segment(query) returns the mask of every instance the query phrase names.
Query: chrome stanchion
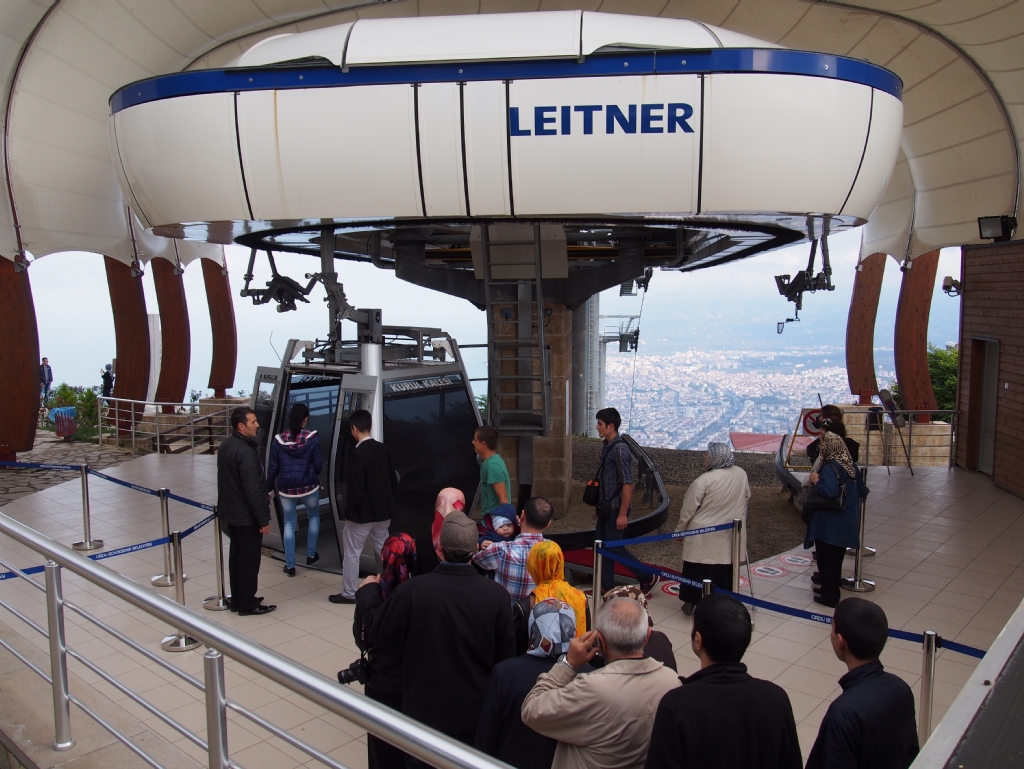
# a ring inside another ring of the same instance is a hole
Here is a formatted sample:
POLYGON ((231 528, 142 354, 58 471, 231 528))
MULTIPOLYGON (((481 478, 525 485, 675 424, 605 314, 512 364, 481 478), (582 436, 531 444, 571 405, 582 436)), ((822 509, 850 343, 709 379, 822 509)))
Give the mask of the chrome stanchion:
MULTIPOLYGON (((173 570, 173 559, 172 544, 170 540, 163 546, 164 572, 151 578, 151 585, 158 587, 170 587, 175 586, 178 572, 173 570)), ((170 537, 169 504, 169 490, 161 487, 158 491, 158 497, 160 501, 162 532, 163 537, 170 537)), ((187 578, 186 574, 181 573, 182 582, 187 578)))
POLYGON ((921 687, 918 722, 919 744, 923 747, 929 737, 932 730, 932 721, 934 690, 934 679, 938 636, 935 631, 928 630, 924 632, 921 687))
POLYGON ((866 521, 866 500, 862 497, 859 501, 860 515, 860 530, 859 534, 860 548, 854 551, 855 557, 854 576, 843 578, 840 585, 844 590, 860 593, 875 591, 876 586, 875 582, 863 578, 862 574, 864 547, 864 529, 866 521))
POLYGON ((594 540, 594 547, 593 587, 592 592, 592 621, 596 626, 597 615, 602 603, 601 586, 603 574, 603 557, 599 555, 599 551, 603 546, 603 540, 594 540))
POLYGON ((59 565, 52 561, 45 563, 45 576, 51 676, 55 732, 54 750, 61 751, 71 748, 74 744, 71 732, 70 717, 70 701, 67 672, 65 633, 61 573, 59 565))
POLYGON ((706 597, 712 595, 713 591, 713 584, 712 580, 708 579, 704 579, 702 582, 702 597, 706 597))
POLYGON ((208 769, 229 769, 229 757, 227 740, 226 697, 223 657, 219 651, 211 648, 204 655, 204 672, 208 751, 208 769))
MULTIPOLYGON (((865 463, 862 471, 864 483, 866 484, 870 464, 871 444, 870 440, 871 432, 871 423, 874 417, 873 413, 869 411, 866 423, 865 456, 865 463)), ((877 552, 875 548, 864 545, 863 536, 861 536, 859 549, 862 558, 875 556, 877 552)), ((847 548, 847 555, 856 556, 859 550, 852 548, 847 548)), ((863 534, 863 517, 861 523, 861 533, 863 534)))
POLYGON ((73 549, 79 551, 89 551, 103 548, 104 544, 103 540, 93 540, 91 534, 90 505, 88 483, 89 466, 87 464, 80 466, 82 496, 83 524, 83 540, 72 544, 73 549))
POLYGON ((735 593, 739 592, 741 553, 741 539, 743 520, 738 518, 733 518, 732 541, 732 571, 731 590, 735 593))
MULTIPOLYGON (((194 649, 201 645, 200 641, 190 636, 184 631, 179 629, 176 634, 164 638, 161 642, 161 648, 166 651, 173 652, 182 652, 194 649)), ((174 559, 174 573, 181 576, 183 570, 181 540, 181 535, 179 531, 173 531, 170 536, 174 559)), ((184 579, 179 579, 174 582, 175 590, 175 600, 180 605, 185 606, 184 579)))
POLYGON ((217 595, 206 598, 203 603, 203 608, 212 611, 222 611, 230 608, 230 596, 226 595, 223 570, 223 561, 221 529, 216 506, 214 506, 213 533, 215 548, 215 563, 217 587, 217 595))

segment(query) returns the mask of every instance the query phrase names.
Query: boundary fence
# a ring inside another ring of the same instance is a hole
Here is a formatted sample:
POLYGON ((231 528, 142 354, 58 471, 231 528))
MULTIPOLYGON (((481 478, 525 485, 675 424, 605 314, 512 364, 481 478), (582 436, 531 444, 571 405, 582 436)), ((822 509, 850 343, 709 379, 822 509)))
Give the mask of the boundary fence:
POLYGON ((221 535, 215 507, 171 493, 166 488, 152 489, 77 465, 0 462, 0 467, 77 471, 83 478, 83 518, 87 547, 67 548, 0 513, 0 531, 49 559, 45 564, 20 570, 0 558, 0 581, 19 577, 46 594, 47 621, 44 627, 1 598, 0 606, 49 640, 50 675, 1 638, 0 644, 52 687, 55 735, 54 750, 67 750, 75 744, 71 733, 70 706, 74 704, 146 763, 160 769, 160 763, 68 690, 68 655, 207 753, 211 769, 243 769, 229 758, 226 711, 230 709, 330 769, 347 769, 322 751, 227 696, 224 672, 225 655, 426 762, 444 769, 506 769, 510 767, 353 691, 219 624, 214 623, 184 606, 184 583, 187 578, 182 569, 182 541, 212 521, 214 533, 218 595, 205 599, 204 608, 213 611, 228 610, 231 596, 225 595, 221 535), (205 693, 206 740, 67 645, 64 627, 64 608, 86 619, 153 663, 205 693), (190 651, 206 643, 203 679, 192 676, 98 618, 63 598, 62 566, 177 629, 174 634, 163 639, 160 647, 167 652, 190 651), (102 540, 91 540, 88 501, 88 475, 159 498, 164 535, 148 541, 85 556, 73 550, 102 548, 102 540), (159 546, 165 547, 164 573, 151 578, 152 585, 175 587, 175 601, 142 588, 138 584, 96 563, 115 556, 159 546), (184 531, 169 531, 168 503, 171 499, 212 513, 184 531), (44 571, 45 585, 31 578, 44 571))

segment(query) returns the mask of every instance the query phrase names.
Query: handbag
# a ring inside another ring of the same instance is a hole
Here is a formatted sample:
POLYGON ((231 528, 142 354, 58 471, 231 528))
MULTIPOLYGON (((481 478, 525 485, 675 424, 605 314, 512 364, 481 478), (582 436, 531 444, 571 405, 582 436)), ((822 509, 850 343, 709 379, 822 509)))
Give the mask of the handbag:
POLYGON ((609 516, 611 512, 610 501, 621 493, 622 483, 617 487, 616 492, 606 499, 601 499, 601 484, 600 479, 603 473, 604 466, 607 455, 602 460, 601 464, 594 478, 587 481, 582 497, 582 501, 586 504, 596 508, 596 514, 598 518, 603 519, 609 516))
POLYGON ((845 510, 847 505, 847 493, 845 480, 840 472, 833 463, 829 462, 826 466, 833 469, 836 474, 839 487, 839 494, 834 498, 823 497, 818 491, 816 485, 808 486, 804 509, 809 510, 845 510))

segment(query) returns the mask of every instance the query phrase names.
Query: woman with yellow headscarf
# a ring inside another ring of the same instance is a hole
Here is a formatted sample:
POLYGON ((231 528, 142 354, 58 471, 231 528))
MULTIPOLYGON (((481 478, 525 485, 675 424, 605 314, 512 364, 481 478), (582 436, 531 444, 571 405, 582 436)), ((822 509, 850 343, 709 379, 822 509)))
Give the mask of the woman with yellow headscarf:
POLYGON ((573 608, 576 617, 576 637, 587 631, 587 602, 584 594, 564 580, 564 558, 559 545, 547 539, 534 545, 529 552, 527 560, 527 570, 536 586, 531 593, 531 606, 546 599, 553 598, 563 601, 573 608))

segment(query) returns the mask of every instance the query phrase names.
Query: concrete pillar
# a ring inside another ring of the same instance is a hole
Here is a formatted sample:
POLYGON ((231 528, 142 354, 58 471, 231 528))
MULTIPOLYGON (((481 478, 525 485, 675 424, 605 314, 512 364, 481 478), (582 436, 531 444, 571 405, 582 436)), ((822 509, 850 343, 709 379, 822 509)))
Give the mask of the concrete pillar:
POLYGON ((572 312, 572 434, 577 435, 586 435, 596 438, 595 417, 598 406, 601 373, 600 368, 600 349, 599 294, 595 294, 572 312))

